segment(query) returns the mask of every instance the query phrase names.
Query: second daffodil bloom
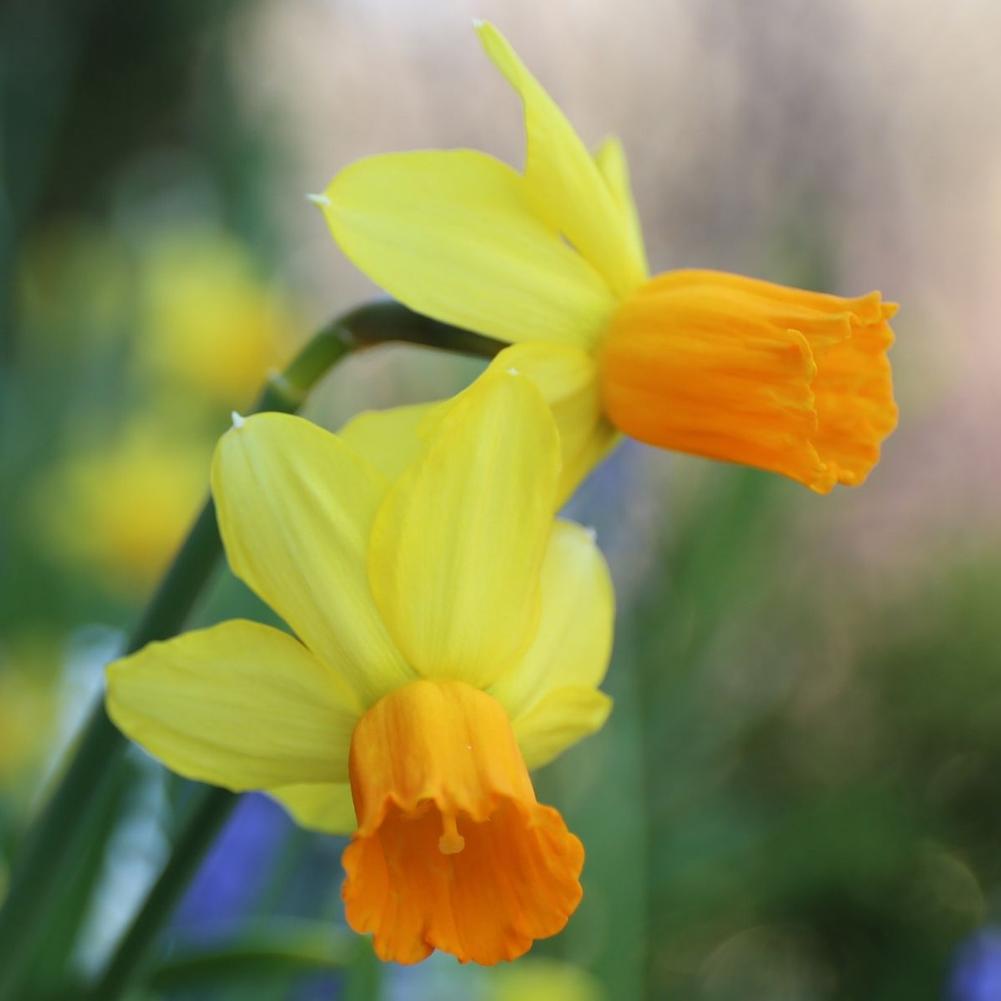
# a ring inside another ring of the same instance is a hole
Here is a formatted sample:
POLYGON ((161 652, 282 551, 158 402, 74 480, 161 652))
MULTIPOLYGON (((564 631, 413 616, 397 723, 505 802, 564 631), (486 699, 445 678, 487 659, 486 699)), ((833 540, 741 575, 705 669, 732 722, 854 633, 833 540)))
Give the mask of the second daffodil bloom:
POLYGON ((579 902, 583 847, 554 808, 538 803, 528 773, 604 723, 611 703, 598 689, 610 654, 614 602, 607 569, 590 531, 552 516, 561 464, 557 427, 538 389, 524 376, 494 371, 440 412, 420 451, 408 457, 375 444, 366 418, 333 435, 300 418, 268 413, 242 420, 219 441, 211 485, 231 569, 282 617, 296 636, 250 621, 232 621, 153 645, 108 667, 107 710, 121 730, 183 776, 234 789, 270 791, 306 827, 355 835, 344 854, 346 919, 358 932, 371 932, 380 958, 417 963, 436 948, 485 965, 520 956, 537 939, 560 931, 579 902))
POLYGON ((618 430, 653 445, 774 470, 825 494, 837 484, 860 484, 878 461, 880 445, 897 420, 887 353, 893 338, 888 322, 897 308, 874 292, 852 300, 708 270, 675 270, 650 278, 622 146, 610 139, 592 157, 563 114, 492 24, 476 25, 486 52, 523 101, 527 144, 524 172, 472 150, 414 152, 376 156, 347 166, 318 198, 337 243, 359 268, 404 304, 431 317, 515 343, 495 363, 530 375, 553 404, 564 438, 568 473, 581 475, 603 454, 618 430))

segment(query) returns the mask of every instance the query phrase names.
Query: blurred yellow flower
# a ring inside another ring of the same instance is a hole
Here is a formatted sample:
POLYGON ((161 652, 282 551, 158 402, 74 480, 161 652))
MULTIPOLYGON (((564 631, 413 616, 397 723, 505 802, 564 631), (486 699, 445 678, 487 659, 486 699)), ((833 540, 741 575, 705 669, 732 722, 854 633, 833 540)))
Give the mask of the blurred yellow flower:
POLYGON ((204 489, 204 457, 200 445, 172 436, 148 421, 127 429, 119 440, 99 449, 93 447, 72 454, 43 478, 38 491, 37 511, 43 538, 54 553, 102 571, 109 585, 126 593, 151 586, 162 573, 195 513, 204 489))
POLYGON ((49 746, 54 713, 54 705, 51 688, 21 670, 17 670, 8 662, 0 665, 0 789, 7 789, 24 773, 37 763, 45 749, 49 746))
POLYGON ((603 1001, 605 994, 599 982, 584 969, 567 963, 549 959, 538 959, 533 958, 523 960, 506 968, 491 972, 484 1001, 603 1001))
POLYGON ((161 373, 229 406, 241 406, 250 401, 270 369, 276 366, 289 351, 298 326, 290 308, 262 281, 247 250, 236 240, 217 228, 189 226, 164 231, 153 239, 143 259, 141 274, 140 356, 161 373))
POLYGON ((135 360, 142 375, 190 409, 193 395, 176 393, 182 387, 230 408, 249 402, 270 370, 282 362, 294 345, 301 326, 291 306, 262 276, 247 246, 216 225, 188 222, 141 229, 135 240, 140 249, 130 251, 130 241, 122 233, 71 222, 51 227, 29 242, 18 263, 19 306, 26 326, 50 341, 54 336, 86 338, 91 345, 130 332, 135 360))
POLYGON ((220 441, 213 464, 212 487, 228 561, 236 574, 281 616, 298 637, 248 621, 232 621, 149 647, 108 667, 108 711, 118 727, 177 772, 236 790, 263 789, 275 795, 307 827, 355 834, 344 855, 346 916, 354 930, 372 933, 380 957, 412 964, 437 948, 485 965, 520 956, 537 939, 558 933, 579 902, 583 849, 555 809, 537 803, 528 773, 604 723, 611 704, 600 690, 612 643, 613 598, 607 569, 589 531, 552 517, 560 466, 558 431, 543 397, 527 378, 500 371, 480 380, 438 415, 422 449, 408 452, 374 433, 371 418, 362 418, 334 436, 297 417, 267 413, 241 420, 220 441))
POLYGON ((592 157, 559 109, 492 24, 477 25, 486 52, 523 100, 527 143, 524 173, 472 150, 413 152, 372 157, 348 166, 318 196, 334 238, 356 265, 406 305, 431 317, 515 343, 494 364, 526 373, 558 408, 567 468, 582 474, 609 448, 617 429, 654 445, 764 468, 791 477, 824 494, 838 484, 860 484, 878 460, 880 443, 895 427, 897 415, 886 352, 893 338, 887 321, 897 309, 875 293, 849 300, 711 271, 675 270, 650 279, 623 148, 610 139, 592 157))
MULTIPOLYGON (((0 652, 0 799, 6 815, 13 816, 29 807, 38 792, 37 773, 51 749, 56 719, 55 691, 43 662, 52 656, 45 642, 25 644, 23 638, 16 651, 5 648, 0 652)), ((8 846, 0 846, 0 904, 6 894, 9 872, 3 849, 8 846)))
MULTIPOLYGON (((204 460, 209 447, 206 430, 213 407, 243 405, 256 394, 268 373, 288 351, 296 325, 289 310, 262 282, 245 247, 217 227, 201 224, 175 224, 146 232, 141 251, 129 262, 121 238, 97 235, 81 227, 55 230, 50 239, 40 242, 25 267, 25 301, 37 321, 56 325, 55 306, 44 312, 44 291, 81 290, 80 299, 96 313, 100 302, 112 328, 133 330, 132 350, 137 370, 136 413, 119 433, 98 441, 76 438, 74 449, 42 475, 37 490, 37 518, 43 541, 54 553, 103 572, 112 588, 128 593, 149 588, 164 569, 195 510, 204 488, 204 460), (125 281, 122 259, 131 265, 131 280, 125 281)), ((105 391, 121 393, 116 381, 105 391)))

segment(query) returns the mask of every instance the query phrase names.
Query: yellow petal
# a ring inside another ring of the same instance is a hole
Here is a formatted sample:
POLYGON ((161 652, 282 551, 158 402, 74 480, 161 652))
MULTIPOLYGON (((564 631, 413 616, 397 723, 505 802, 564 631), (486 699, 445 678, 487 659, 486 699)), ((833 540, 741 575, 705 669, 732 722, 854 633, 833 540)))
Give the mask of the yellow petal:
POLYGON ((583 967, 559 959, 530 956, 519 962, 496 968, 491 974, 487 990, 482 1001, 609 1001, 610 996, 600 980, 583 967))
POLYGON ((596 361, 590 353, 571 346, 534 343, 515 345, 502 351, 493 361, 490 368, 495 371, 515 371, 529 378, 537 387, 550 407, 560 434, 563 465, 557 499, 557 507, 561 506, 573 493, 579 484, 604 457, 619 439, 619 433, 604 416, 596 361))
POLYGON ((607 565, 592 532, 573 522, 558 520, 550 537, 542 573, 540 622, 533 641, 520 661, 488 690, 516 720, 523 715, 550 690, 571 686, 596 688, 605 675, 611 653, 614 615, 614 593, 607 565))
POLYGON ((508 341, 539 339, 578 344, 593 341, 609 317, 615 303, 600 275, 533 212, 527 201, 525 179, 505 164, 477 151, 460 150, 412 152, 371 157, 348 166, 327 186, 323 208, 331 232, 345 254, 382 288, 413 309, 430 317, 508 341))
POLYGON ((539 768, 551 761, 571 745, 599 730, 607 719, 612 707, 612 700, 600 690, 584 687, 565 687, 551 690, 525 714, 514 721, 513 725, 517 741, 529 770, 539 768))
MULTIPOLYGON (((591 353, 573 346, 537 342, 514 345, 503 350, 491 363, 488 372, 513 372, 528 377, 536 386, 549 406, 560 433, 562 468, 556 503, 557 509, 566 502, 581 482, 622 437, 604 415, 601 401, 597 362, 591 353)), ((362 413, 351 419, 337 434, 391 480, 398 478, 426 447, 438 423, 463 394, 448 400, 362 413)))
POLYGON ((353 832, 357 826, 350 786, 347 782, 331 784, 304 784, 285 786, 268 790, 269 794, 283 805, 295 821, 302 827, 330 834, 348 834, 353 832))
POLYGON ((595 153, 595 162, 614 198, 625 225, 628 229, 635 254, 641 262, 644 274, 649 271, 639 214, 633 195, 627 158, 621 142, 617 137, 607 137, 601 144, 595 153))
POLYGON ((370 705, 386 692, 414 677, 387 633, 370 594, 366 568, 367 543, 373 519, 386 487, 385 479, 338 438, 303 419, 271 412, 250 417, 221 438, 212 469, 212 489, 230 568, 287 622, 311 651, 336 671, 341 683, 353 692, 358 707, 370 705))
POLYGON ((534 210, 551 226, 562 231, 572 245, 601 273, 617 296, 625 296, 644 280, 646 273, 643 261, 637 254, 633 238, 616 201, 592 158, 564 114, 523 64, 501 33, 490 23, 481 23, 476 28, 487 54, 523 100, 527 143, 525 173, 534 210))
POLYGON ((137 653, 113 663, 107 669, 107 706, 110 717, 121 730, 173 770, 186 777, 241 791, 299 782, 338 782, 347 779, 348 748, 357 717, 352 706, 339 699, 333 673, 292 637, 276 629, 248 621, 232 621, 147 646, 137 653))
POLYGON ((528 645, 538 612, 538 580, 552 519, 560 463, 558 433, 539 390, 525 377, 499 372, 480 379, 450 406, 425 453, 391 489, 377 516, 372 534, 369 568, 373 593, 395 640, 411 665, 424 677, 457 678, 479 686, 492 682, 528 645))
MULTIPOLYGON (((514 345, 505 349, 494 359, 488 372, 516 372, 529 378, 537 387, 551 410, 560 434, 563 468, 555 507, 563 506, 581 482, 622 437, 604 416, 601 402, 597 363, 591 352, 571 346, 537 342, 514 345)), ((353 418, 338 432, 338 436, 375 466, 390 480, 397 479, 423 451, 441 419, 463 394, 453 399, 362 413, 353 418)))
POLYGON ((338 437, 375 467, 390 481, 397 479, 403 472, 424 450, 428 435, 439 415, 444 412, 447 402, 438 401, 428 403, 362 412, 351 419, 339 430, 338 437))

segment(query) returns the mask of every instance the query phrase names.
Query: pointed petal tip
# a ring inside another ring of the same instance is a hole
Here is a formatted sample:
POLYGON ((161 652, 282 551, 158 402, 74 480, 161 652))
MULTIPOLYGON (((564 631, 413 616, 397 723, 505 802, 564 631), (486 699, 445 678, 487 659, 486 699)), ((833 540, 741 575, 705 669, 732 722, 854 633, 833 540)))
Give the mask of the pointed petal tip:
POLYGON ((241 429, 245 424, 246 420, 240 413, 235 410, 231 412, 232 429, 241 429))
POLYGON ((505 47, 509 45, 505 37, 495 24, 486 19, 473 18, 473 26, 475 31, 491 59, 497 62, 491 52, 491 47, 499 44, 505 47))
POLYGON ((305 197, 308 201, 321 207, 322 208, 328 207, 332 204, 329 196, 324 193, 307 193, 305 197))

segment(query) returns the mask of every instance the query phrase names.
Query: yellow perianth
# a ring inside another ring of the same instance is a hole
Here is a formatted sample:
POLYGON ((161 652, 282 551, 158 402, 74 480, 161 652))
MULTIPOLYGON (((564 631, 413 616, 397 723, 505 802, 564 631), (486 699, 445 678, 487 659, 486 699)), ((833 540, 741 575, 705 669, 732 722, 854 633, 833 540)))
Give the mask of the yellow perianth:
POLYGON ((860 484, 878 460, 881 441, 895 428, 897 419, 887 352, 894 337, 887 321, 897 310, 874 292, 855 300, 801 290, 721 272, 682 270, 655 276, 624 302, 613 319, 599 352, 603 405, 610 420, 624 433, 658 446, 752 466, 784 474, 823 494, 838 484, 860 484))
POLYGON ((347 876, 343 892, 348 922, 358 933, 373 932, 376 952, 383 960, 417 963, 436 948, 483 965, 513 959, 527 951, 534 940, 560 932, 579 901, 584 849, 555 809, 539 804, 505 711, 496 699, 460 681, 416 681, 387 695, 361 718, 352 737, 349 769, 359 829, 343 857, 347 876))

